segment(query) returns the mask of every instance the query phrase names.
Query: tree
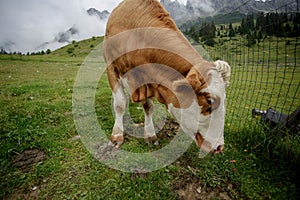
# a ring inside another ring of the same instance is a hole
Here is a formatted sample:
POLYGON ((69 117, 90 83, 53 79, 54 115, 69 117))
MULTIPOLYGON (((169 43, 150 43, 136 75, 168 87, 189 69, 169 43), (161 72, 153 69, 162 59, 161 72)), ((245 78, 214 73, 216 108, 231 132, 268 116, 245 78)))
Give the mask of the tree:
POLYGON ((293 28, 293 31, 291 35, 293 37, 298 37, 300 34, 300 25, 296 24, 295 24, 293 28))
POLYGON ((213 38, 207 38, 204 43, 209 46, 214 47, 214 46, 216 42, 213 38))
POLYGON ((71 47, 67 49, 67 53, 72 54, 75 49, 72 47, 71 47))
POLYGON ((213 46, 215 45, 215 41, 214 39, 216 36, 216 30, 217 32, 216 26, 215 26, 213 21, 209 24, 210 23, 206 23, 202 24, 202 25, 199 32, 199 37, 201 37, 201 41, 205 43, 206 45, 213 46))
POLYGON ((246 21, 248 28, 248 30, 253 30, 255 26, 254 19, 254 15, 249 15, 246 17, 246 21))
POLYGON ((252 47, 255 43, 256 45, 256 40, 254 34, 250 32, 247 34, 247 41, 246 46, 248 47, 252 47))
POLYGON ((232 23, 230 23, 229 28, 229 32, 228 36, 231 37, 235 37, 235 32, 233 28, 232 23))
POLYGON ((7 55, 8 53, 3 49, 1 49, 0 52, 0 54, 7 55))
POLYGON ((285 27, 284 28, 284 32, 285 32, 287 37, 291 37, 292 28, 291 27, 289 23, 286 23, 285 27))
POLYGON ((263 39, 263 35, 261 30, 259 30, 257 36, 258 43, 261 43, 259 42, 263 39))
POLYGON ((189 29, 189 34, 188 34, 194 41, 199 42, 199 36, 196 26, 191 26, 190 31, 189 29))

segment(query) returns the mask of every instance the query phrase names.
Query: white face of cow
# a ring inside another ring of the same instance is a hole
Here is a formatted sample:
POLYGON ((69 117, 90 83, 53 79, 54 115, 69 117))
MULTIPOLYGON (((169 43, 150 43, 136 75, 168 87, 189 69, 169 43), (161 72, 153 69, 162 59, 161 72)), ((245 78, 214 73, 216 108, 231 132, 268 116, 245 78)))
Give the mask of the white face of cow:
POLYGON ((223 129, 224 125, 225 107, 224 103, 226 97, 223 79, 218 71, 214 69, 208 71, 205 80, 196 69, 191 69, 185 80, 176 81, 173 85, 175 93, 180 103, 180 108, 176 107, 172 104, 168 105, 169 111, 173 117, 177 119, 184 132, 190 135, 201 149, 207 152, 219 153, 222 152, 224 144, 224 136, 223 129))

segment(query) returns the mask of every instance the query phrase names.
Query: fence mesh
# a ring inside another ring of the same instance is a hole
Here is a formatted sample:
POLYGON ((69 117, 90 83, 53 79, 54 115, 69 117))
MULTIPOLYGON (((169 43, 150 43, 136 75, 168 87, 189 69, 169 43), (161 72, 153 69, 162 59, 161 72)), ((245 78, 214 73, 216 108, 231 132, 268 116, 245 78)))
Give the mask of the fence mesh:
MULTIPOLYGON (((241 22, 226 24, 203 21, 195 25, 189 22, 190 30, 183 26, 182 31, 193 40, 198 40, 207 52, 207 54, 202 54, 204 58, 219 59, 227 61, 231 67, 231 76, 230 85, 227 89, 227 110, 225 128, 226 132, 235 135, 237 140, 257 140, 252 143, 261 151, 271 148, 278 148, 281 155, 300 160, 300 85, 300 22, 299 3, 295 4, 295 1, 287 1, 285 4, 270 12, 266 13, 247 14, 241 22), (212 40, 208 40, 204 37, 208 32, 209 27, 218 35, 212 40), (296 7, 297 10, 292 11, 291 7, 296 7), (245 138, 245 133, 249 133, 245 138), (257 134, 264 135, 258 137, 257 134)), ((223 18, 235 12, 238 8, 227 14, 223 18)), ((240 5, 245 6, 249 0, 240 5)), ((210 18, 214 20, 214 16, 210 18)))
MULTIPOLYGON (((253 110, 258 114, 262 114, 266 117, 266 111, 271 108, 274 116, 268 116, 272 119, 278 117, 277 121, 284 121, 283 117, 292 113, 300 106, 300 94, 299 90, 300 80, 300 43, 299 39, 300 33, 300 14, 298 11, 298 0, 297 3, 297 11, 291 12, 290 6, 295 5, 295 1, 291 1, 267 13, 248 14, 241 22, 234 25, 217 25, 218 29, 214 28, 214 22, 210 25, 207 21, 203 21, 194 26, 190 27, 190 31, 186 30, 186 34, 190 36, 193 40, 200 38, 205 49, 213 60, 221 59, 226 61, 230 64, 232 71, 231 80, 231 84, 227 91, 227 128, 232 132, 241 132, 243 129, 252 130, 259 128, 262 120, 257 120, 253 118, 253 110), (217 30, 218 36, 213 40, 205 40, 206 35, 210 34, 209 27, 213 32, 212 36, 217 30)), ((236 9, 224 16, 225 18, 236 11, 236 9)), ((240 5, 246 7, 248 1, 240 5)), ((294 120, 293 123, 300 123, 294 120)), ((297 114, 299 121, 299 111, 297 114)), ((290 128, 285 126, 285 130, 290 128)), ((299 125, 297 129, 299 132, 299 125)))
POLYGON ((299 38, 286 38, 270 37, 266 38, 258 44, 250 48, 246 46, 247 38, 241 37, 237 40, 231 40, 222 45, 217 45, 213 48, 208 48, 210 56, 214 59, 222 59, 230 63, 232 71, 230 86, 227 91, 227 108, 228 112, 227 119, 227 126, 230 126, 230 131, 239 131, 244 128, 256 128, 258 120, 253 119, 252 114, 252 109, 263 110, 271 108, 281 113, 288 114, 292 113, 300 104, 299 82, 300 80, 300 47, 299 38))

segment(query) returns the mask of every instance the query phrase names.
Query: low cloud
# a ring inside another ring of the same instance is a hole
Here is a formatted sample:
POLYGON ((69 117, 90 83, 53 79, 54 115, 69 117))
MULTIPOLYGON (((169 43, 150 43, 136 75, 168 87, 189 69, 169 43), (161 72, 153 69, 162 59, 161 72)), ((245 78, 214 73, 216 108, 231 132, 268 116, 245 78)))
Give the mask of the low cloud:
POLYGON ((3 48, 8 51, 19 51, 24 53, 42 50, 46 48, 53 50, 62 46, 73 40, 77 41, 95 36, 99 36, 104 35, 106 22, 105 20, 101 20, 96 16, 92 16, 88 15, 87 10, 92 7, 93 7, 100 11, 105 10, 111 11, 121 0, 112 0, 108 1, 104 0, 75 0, 71 1, 67 0, 53 0, 49 1, 43 0, 28 0, 24 1, 14 0, 4 0, 0 2, 0 48, 3 48))
POLYGON ((215 9, 213 8, 211 0, 188 0, 189 2, 194 8, 199 9, 202 11, 205 11, 207 13, 211 13, 215 12, 215 9))
MULTIPOLYGON (((88 8, 94 8, 100 11, 108 10, 110 13, 122 0, 67 0, 28 0, 24 1, 18 0, 0 0, 0 48, 4 49, 11 52, 15 51, 24 53, 29 52, 34 52, 49 49, 53 50, 65 45, 73 40, 77 41, 95 36, 103 36, 105 32, 106 19, 101 21, 98 16, 92 16, 87 13, 88 8), (71 32, 75 30, 69 30, 73 28, 76 29, 76 34, 71 32)), ((176 0, 179 2, 185 4, 187 0, 176 0)))

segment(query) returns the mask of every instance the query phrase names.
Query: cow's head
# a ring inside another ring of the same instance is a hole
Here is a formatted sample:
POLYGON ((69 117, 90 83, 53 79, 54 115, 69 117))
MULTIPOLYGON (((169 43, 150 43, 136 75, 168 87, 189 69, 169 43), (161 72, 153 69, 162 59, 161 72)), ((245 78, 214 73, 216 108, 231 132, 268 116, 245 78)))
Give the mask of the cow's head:
POLYGON ((184 132, 188 133, 194 140, 199 147, 206 152, 219 153, 223 151, 224 145, 224 135, 223 131, 224 125, 225 105, 224 104, 226 96, 225 93, 224 82, 220 74, 215 67, 213 63, 206 63, 205 70, 203 70, 203 65, 195 66, 191 68, 185 79, 178 80, 173 83, 173 89, 180 103, 180 107, 172 106, 169 109, 171 113, 180 123, 180 125, 184 132))

